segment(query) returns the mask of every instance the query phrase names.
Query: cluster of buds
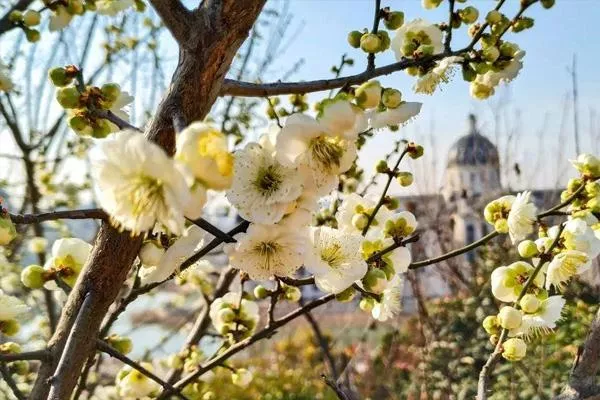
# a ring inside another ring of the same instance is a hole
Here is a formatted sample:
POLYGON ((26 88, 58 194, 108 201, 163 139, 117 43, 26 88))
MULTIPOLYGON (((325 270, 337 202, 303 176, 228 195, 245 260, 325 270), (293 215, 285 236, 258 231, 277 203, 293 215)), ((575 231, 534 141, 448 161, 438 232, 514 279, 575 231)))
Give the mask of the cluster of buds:
POLYGON ((210 315, 213 325, 218 332, 227 338, 230 343, 236 342, 252 335, 256 328, 259 320, 259 312, 257 303, 246 299, 242 293, 238 293, 230 292, 223 296, 214 300, 210 308, 210 315))
POLYGON ((127 96, 116 83, 106 83, 102 87, 90 86, 85 86, 82 79, 81 72, 76 66, 71 66, 54 68, 49 71, 50 79, 54 85, 58 87, 56 98, 60 105, 69 111, 68 125, 80 136, 89 136, 102 139, 118 128, 107 119, 100 116, 111 111, 114 107, 121 108, 122 96, 127 96))
POLYGON ((354 89, 354 99, 356 104, 363 109, 377 108, 379 112, 388 109, 395 109, 403 105, 402 94, 399 90, 392 88, 383 88, 378 80, 372 80, 362 84, 354 89))
POLYGON ((32 10, 27 10, 24 12, 17 10, 13 10, 9 15, 9 21, 11 22, 23 30, 28 41, 33 43, 39 41, 41 36, 39 30, 32 28, 39 25, 41 20, 41 16, 39 12, 32 10))
POLYGON ((2 198, 0 196, 0 246, 4 246, 8 245, 11 241, 15 239, 17 235, 17 232, 15 227, 9 216, 8 211, 4 206, 2 198))
POLYGON ((286 117, 294 113, 298 113, 307 111, 309 109, 309 105, 307 101, 307 96, 303 94, 292 94, 288 97, 290 108, 285 108, 287 107, 281 105, 281 101, 279 97, 274 97, 269 99, 269 104, 267 108, 267 114, 268 118, 272 120, 276 120, 281 117, 286 117))
MULTIPOLYGON (((365 52, 371 54, 383 52, 389 48, 391 43, 388 32, 384 31, 371 32, 366 29, 362 31, 354 30, 349 33, 347 39, 350 46, 361 49, 365 52)), ((385 27, 389 30, 395 30, 401 27, 404 23, 404 13, 399 11, 392 11, 387 7, 380 11, 380 17, 385 27)))
POLYGON ((281 284, 280 290, 270 290, 266 288, 262 285, 258 285, 255 287, 253 292, 254 296, 257 300, 261 300, 270 297, 276 296, 280 300, 286 300, 292 302, 298 302, 301 298, 302 294, 299 288, 291 285, 281 284))
POLYGON ((105 338, 105 341, 112 347, 122 354, 126 354, 130 353, 133 349, 133 344, 131 339, 127 337, 115 334, 111 334, 111 335, 105 338))

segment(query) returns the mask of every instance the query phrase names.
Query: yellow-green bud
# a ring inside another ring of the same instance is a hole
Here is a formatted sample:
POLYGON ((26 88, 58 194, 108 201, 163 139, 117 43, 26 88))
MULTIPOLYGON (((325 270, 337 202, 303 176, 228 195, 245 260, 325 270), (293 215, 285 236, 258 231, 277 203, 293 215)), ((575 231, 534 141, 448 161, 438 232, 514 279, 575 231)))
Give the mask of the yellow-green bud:
POLYGON ((549 9, 553 7, 555 3, 555 0, 541 0, 541 4, 545 9, 549 9))
POLYGON ((80 94, 76 87, 65 87, 64 88, 60 88, 57 92, 56 98, 60 105, 67 109, 76 108, 79 106, 79 102, 80 94))
POLYGON ((70 117, 68 122, 70 127, 78 134, 83 136, 87 136, 92 134, 93 130, 87 119, 85 117, 77 115, 73 115, 75 116, 70 117))
POLYGON ((357 105, 365 109, 374 108, 378 106, 381 99, 382 88, 378 80, 373 80, 364 83, 358 87, 355 91, 355 100, 357 105))
POLYGON ((377 268, 373 268, 369 270, 362 280, 365 288, 370 292, 378 294, 383 292, 387 285, 387 277, 384 271, 377 268))
POLYGON ((13 10, 9 15, 9 21, 14 23, 18 23, 22 21, 23 17, 23 15, 21 11, 17 10, 13 10))
POLYGON ((121 89, 119 85, 115 83, 107 83, 102 86, 101 89, 102 94, 108 101, 112 103, 118 99, 121 93, 121 89))
POLYGON ((539 255, 539 251, 537 245, 531 240, 524 240, 518 244, 518 251, 521 257, 526 258, 530 258, 535 257, 539 255))
POLYGON ((30 265, 21 271, 21 281, 23 285, 31 289, 38 289, 42 288, 46 281, 44 277, 46 271, 42 266, 38 265, 30 265))
POLYGON ((503 343, 502 346, 503 349, 502 356, 509 361, 519 361, 524 358, 526 354, 527 346, 525 342, 521 339, 517 338, 510 338, 503 343))
POLYGON ((535 295, 531 294, 525 294, 521 300, 520 300, 519 304, 522 310, 527 313, 534 313, 540 308, 541 304, 541 302, 535 295))
POLYGON ((352 31, 348 34, 347 39, 348 43, 354 48, 359 48, 361 44, 361 38, 363 34, 362 32, 355 30, 353 31, 352 31))
POLYGON ((68 75, 66 69, 62 67, 57 67, 49 70, 49 77, 53 84, 58 87, 63 87, 70 84, 72 82, 73 78, 68 75))
POLYGON ((518 48, 515 44, 508 42, 503 42, 500 46, 499 51, 500 49, 500 54, 505 57, 513 57, 518 50, 518 48))
POLYGON ((134 7, 136 11, 141 13, 145 11, 147 6, 145 5, 147 4, 140 0, 135 0, 134 3, 134 7))
POLYGON ((31 27, 39 24, 41 19, 41 16, 39 12, 32 10, 27 10, 23 15, 23 21, 24 25, 31 27))
POLYGON ((496 10, 489 11, 486 17, 486 22, 491 25, 496 24, 502 21, 502 13, 496 10))
POLYGON ((510 306, 504 306, 500 311, 497 317, 499 323, 502 328, 509 329, 515 329, 521 325, 522 317, 522 313, 514 307, 510 306))
POLYGON ((354 288, 350 287, 345 290, 335 295, 337 301, 342 302, 347 302, 352 301, 355 296, 356 292, 354 288))
POLYGON ((22 376, 28 374, 29 370, 29 362, 25 360, 19 360, 11 363, 10 364, 9 368, 12 373, 17 375, 21 375, 22 376))
POLYGON ((395 11, 393 12, 389 12, 386 16, 383 21, 385 27, 390 30, 395 30, 401 27, 404 23, 404 13, 399 11, 395 11))
POLYGON ((7 336, 13 336, 17 334, 20 329, 20 325, 17 320, 11 319, 9 320, 0 321, 0 332, 7 336))
POLYGON ((254 288, 253 293, 255 298, 260 300, 261 299, 265 299, 269 294, 268 290, 262 285, 258 285, 254 288))
POLYGON ((494 223, 494 227, 497 232, 506 234, 507 232, 508 234, 509 229, 507 220, 503 218, 501 218, 494 223))
POLYGON ((360 48, 364 51, 368 53, 375 53, 381 50, 382 45, 381 38, 376 34, 370 33, 366 33, 361 36, 360 42, 360 48))
POLYGON ((379 50, 380 52, 383 51, 387 50, 390 46, 391 44, 391 40, 387 31, 380 30, 377 34, 378 36, 381 40, 381 47, 379 50))
POLYGON ((35 29, 26 29, 25 32, 26 39, 31 43, 34 43, 40 40, 41 36, 39 31, 35 29))
POLYGON ((463 78, 465 81, 470 82, 474 81, 477 75, 477 74, 473 68, 469 65, 465 63, 462 67, 462 74, 463 78))
POLYGON ((479 12, 476 8, 472 6, 468 6, 463 9, 458 11, 458 14, 460 18, 464 23, 469 24, 473 23, 477 20, 479 16, 479 12))
POLYGON ((21 347, 18 343, 12 342, 6 342, 1 344, 0 345, 0 353, 5 354, 17 354, 21 352, 21 347))
POLYGON ((9 244, 17 235, 16 229, 10 218, 4 218, 0 217, 0 246, 4 246, 9 244))
POLYGON ((405 171, 397 173, 397 180, 401 186, 405 187, 410 186, 413 182, 414 178, 412 173, 405 171))
POLYGON ((73 15, 81 15, 85 12, 85 8, 83 2, 80 0, 70 0, 68 1, 67 10, 68 12, 73 15))
POLYGON ((534 24, 534 20, 532 18, 526 17, 521 17, 513 23, 512 27, 512 31, 515 32, 520 32, 527 29, 531 28, 534 24))
POLYGON ((433 55, 435 49, 433 45, 422 44, 424 45, 420 45, 416 51, 420 57, 433 55))
POLYGON ((133 344, 130 338, 113 334, 113 335, 109 336, 106 340, 112 347, 122 354, 127 354, 131 352, 133 348, 133 344))
POLYGON ((381 101, 384 106, 391 109, 394 109, 398 107, 402 104, 402 94, 399 90, 392 88, 386 88, 383 92, 381 101))
POLYGON ((480 100, 484 100, 488 98, 492 95, 494 94, 494 88, 490 86, 476 82, 471 82, 470 91, 471 95, 475 98, 480 100))
POLYGON ((285 288, 285 298, 289 301, 294 302, 298 302, 301 298, 301 292, 299 288, 293 286, 289 286, 285 288))
POLYGON ((104 119, 99 119, 98 121, 97 119, 95 126, 93 126, 93 130, 92 135, 95 138, 104 138, 110 134, 111 132, 111 127, 110 122, 104 119))
POLYGON ((442 0, 422 0, 422 6, 426 9, 432 9, 436 8, 441 4, 442 0))
POLYGON ((386 173, 389 169, 389 167, 386 161, 385 160, 381 160, 377 163, 376 168, 376 172, 381 173, 386 173))
POLYGON ((409 146, 408 155, 413 159, 417 159, 424 155, 424 147, 420 145, 414 143, 409 146))
POLYGON ((236 313, 230 308, 224 308, 218 311, 218 318, 222 321, 226 323, 228 323, 234 321, 236 317, 236 313))
POLYGON ((488 315, 484 320, 482 324, 486 332, 491 335, 496 334, 499 332, 499 324, 496 316, 494 315, 488 315))
POLYGON ((370 297, 363 297, 359 303, 359 308, 364 311, 370 312, 373 308, 375 304, 375 300, 370 297))
POLYGON ((368 216, 362 213, 357 213, 359 214, 355 214, 352 218, 352 224, 356 229, 360 230, 364 229, 367 225, 368 221, 368 216))
POLYGON ((482 55, 483 59, 489 62, 495 62, 498 58, 500 56, 500 52, 498 48, 495 46, 489 46, 482 51, 482 55))
POLYGON ((216 400, 217 398, 215 393, 211 391, 209 391, 203 394, 202 400, 216 400))

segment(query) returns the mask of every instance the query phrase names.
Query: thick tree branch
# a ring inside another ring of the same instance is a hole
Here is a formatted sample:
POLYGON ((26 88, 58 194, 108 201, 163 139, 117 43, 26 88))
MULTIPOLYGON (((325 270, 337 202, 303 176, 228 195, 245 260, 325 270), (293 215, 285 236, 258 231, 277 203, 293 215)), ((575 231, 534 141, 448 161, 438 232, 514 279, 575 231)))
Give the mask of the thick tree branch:
POLYGON ((187 42, 190 34, 194 28, 193 23, 193 14, 182 4, 180 0, 150 0, 151 4, 161 19, 164 24, 168 29, 181 47, 186 47, 187 42))

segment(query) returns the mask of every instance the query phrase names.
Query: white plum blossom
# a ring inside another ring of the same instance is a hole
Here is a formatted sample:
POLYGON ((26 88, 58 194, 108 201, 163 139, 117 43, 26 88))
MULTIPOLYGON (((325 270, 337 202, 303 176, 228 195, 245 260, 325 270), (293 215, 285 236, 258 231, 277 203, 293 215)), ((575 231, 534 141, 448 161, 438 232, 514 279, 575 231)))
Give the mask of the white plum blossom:
POLYGON ((69 13, 67 10, 67 8, 62 5, 58 5, 52 9, 52 15, 50 16, 49 29, 51 32, 61 30, 67 26, 73 18, 73 14, 69 13))
POLYGON ((104 15, 114 16, 120 12, 134 5, 134 0, 96 0, 95 4, 97 9, 97 13, 104 15))
POLYGON ((381 129, 393 125, 403 125, 419 114, 423 103, 415 102, 403 102, 399 107, 388 109, 384 111, 376 111, 374 110, 369 112, 369 126, 374 129, 381 129))
POLYGON ((243 368, 240 368, 233 372, 231 376, 232 380, 232 383, 236 385, 244 388, 248 386, 251 382, 253 378, 253 376, 252 372, 248 370, 243 368))
POLYGON ((195 225, 191 225, 184 233, 181 237, 176 240, 164 253, 160 258, 158 265, 147 268, 142 277, 142 283, 147 284, 162 281, 166 279, 173 273, 178 271, 184 261, 193 254, 196 249, 202 245, 205 233, 202 229, 195 225))
POLYGON ((170 232, 177 235, 182 233, 185 224, 184 211, 191 197, 184 177, 162 148, 146 139, 142 134, 132 131, 121 131, 99 142, 95 156, 92 161, 95 181, 98 188, 99 205, 110 215, 111 222, 119 228, 137 234, 151 230, 158 222, 170 232))
POLYGON ((138 255, 142 264, 148 267, 153 267, 158 265, 162 256, 165 254, 165 250, 158 242, 151 240, 143 243, 138 255))
MULTIPOLYGON (((121 119, 125 121, 129 122, 130 118, 128 113, 125 109, 128 105, 134 101, 134 97, 130 95, 127 91, 120 91, 117 98, 112 104, 110 111, 121 119)), ((111 128, 111 132, 115 132, 119 131, 119 127, 113 123, 109 121, 109 124, 111 128)))
POLYGON ((563 308, 566 302, 562 296, 558 295, 555 296, 551 296, 541 302, 539 309, 533 313, 526 313, 522 315, 521 325, 517 328, 509 332, 509 336, 529 336, 533 334, 544 333, 555 328, 557 323, 561 318, 563 308))
MULTIPOLYGON (((87 261, 92 249, 92 245, 78 238, 64 238, 54 241, 51 251, 51 256, 47 261, 44 268, 48 270, 52 270, 58 272, 58 278, 65 282, 69 286, 73 287, 78 276, 81 270, 87 261)), ((54 281, 48 281, 45 286, 49 289, 58 289, 54 281)))
MULTIPOLYGON (((376 204, 374 201, 365 198, 355 193, 351 193, 345 197, 339 209, 336 217, 339 229, 344 231, 361 233, 367 222, 369 217, 374 211, 376 204)), ((380 234, 386 223, 393 215, 391 211, 385 207, 381 207, 373 219, 366 237, 373 238, 380 234)))
POLYGON ((405 56, 411 58, 414 52, 418 50, 420 46, 432 46, 433 54, 437 54, 443 51, 443 47, 442 40, 443 34, 439 27, 422 19, 416 19, 406 23, 396 30, 396 35, 391 41, 391 48, 394 52, 398 61, 402 60, 405 56))
POLYGON ((401 301, 404 282, 400 275, 395 275, 388 283, 386 288, 382 292, 380 301, 375 303, 371 311, 373 316, 376 320, 384 322, 391 318, 395 317, 401 311, 402 307, 401 301))
MULTIPOLYGON (((120 399, 127 400, 149 399, 158 393, 161 388, 159 384, 145 375, 129 366, 125 365, 117 374, 116 383, 117 391, 120 399)), ((153 372, 154 370, 152 364, 145 362, 141 362, 140 365, 149 371, 153 372)))
POLYGON ((524 239, 533 232, 536 219, 537 208, 530 200, 531 192, 525 191, 516 195, 514 202, 511 205, 507 220, 510 238, 514 244, 524 239))
POLYGON ((1 289, 0 291, 0 322, 4 321, 8 321, 20 319, 22 316, 28 312, 30 308, 21 300, 19 298, 5 294, 1 289))
POLYGON ((246 147, 234 154, 235 160, 234 167, 235 173, 232 185, 227 194, 228 199, 244 219, 255 223, 272 224, 280 221, 284 215, 295 206, 294 202, 301 195, 303 188, 303 182, 298 177, 298 169, 285 167, 274 158, 272 152, 255 143, 249 143, 246 147))
POLYGON ((175 158, 186 166, 191 172, 196 180, 208 188, 218 190, 228 189, 231 184, 233 176, 233 156, 228 150, 228 146, 227 137, 213 126, 209 124, 201 122, 194 122, 184 129, 177 137, 176 150, 175 158))
POLYGON ((34 237, 29 241, 28 246, 28 250, 32 253, 37 254, 44 253, 46 250, 48 244, 48 240, 46 238, 42 237, 34 237))
MULTIPOLYGON (((575 218, 567 221, 561 236, 563 240, 563 245, 566 249, 573 250, 577 250, 585 253, 592 259, 596 258, 600 253, 600 241, 597 237, 593 229, 583 219, 575 218)), ((558 227, 552 227, 549 231, 548 236, 554 238, 555 238, 558 232, 558 227)))
MULTIPOLYGON (((535 267, 524 261, 518 261, 509 265, 496 268, 491 275, 491 289, 494 296, 499 300, 505 302, 512 302, 516 301, 525 283, 533 272, 535 267)), ((532 283, 540 289, 544 284, 544 274, 538 273, 532 283)))
POLYGON ((237 242, 228 244, 223 248, 229 257, 229 261, 231 265, 249 274, 252 279, 261 280, 268 279, 274 276, 288 276, 292 274, 303 264, 306 247, 306 237, 302 227, 289 226, 283 223, 271 225, 250 224, 246 232, 236 236, 237 242))
POLYGON ((440 83, 446 83, 450 80, 453 69, 454 66, 464 61, 464 57, 450 56, 436 62, 436 65, 428 72, 424 76, 420 77, 413 88, 416 93, 421 93, 430 95, 434 93, 440 83))
MULTIPOLYGON (((347 108, 336 102, 325 107, 319 120, 303 114, 294 114, 288 117, 281 131, 277 136, 276 145, 276 157, 279 162, 288 167, 298 167, 306 180, 306 186, 321 195, 325 195, 338 185, 338 175, 348 170, 357 156, 357 151, 355 141, 358 134, 357 127, 361 124, 353 120, 348 124, 346 113, 347 108)), ((364 118, 361 111, 352 111, 352 115, 360 115, 360 118, 364 118)))
POLYGON ((589 177, 596 178, 600 178, 600 159, 593 155, 587 153, 583 153, 573 160, 569 160, 574 167, 582 174, 589 177))
POLYGON ((344 137, 351 140, 355 140, 359 132, 367 130, 367 119, 365 113, 353 104, 347 101, 339 101, 339 100, 325 105, 323 110, 318 120, 320 124, 326 127, 328 131, 333 133, 338 136, 344 137))
POLYGON ((586 253, 575 250, 565 250, 554 256, 554 257, 547 266, 546 275, 546 282, 545 287, 548 289, 553 286, 559 289, 563 288, 565 282, 566 282, 573 276, 587 271, 591 266, 591 258, 586 253))
POLYGON ((314 274, 316 284, 319 289, 328 293, 340 293, 362 278, 367 271, 367 265, 361 255, 360 251, 363 238, 361 234, 345 232, 328 227, 310 228, 309 237, 311 247, 307 250, 305 264, 306 269, 314 274))
POLYGON ((200 288, 203 293, 207 295, 211 295, 214 289, 214 285, 218 276, 218 271, 210 261, 206 260, 200 260, 200 261, 189 267, 177 275, 176 282, 181 285, 181 284, 190 283, 200 288))

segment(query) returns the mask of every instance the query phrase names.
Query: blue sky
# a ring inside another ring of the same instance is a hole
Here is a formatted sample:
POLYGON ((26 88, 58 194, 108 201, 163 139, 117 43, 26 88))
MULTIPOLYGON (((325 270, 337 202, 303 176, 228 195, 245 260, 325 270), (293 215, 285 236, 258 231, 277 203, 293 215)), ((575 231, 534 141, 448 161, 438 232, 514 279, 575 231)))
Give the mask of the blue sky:
MULTIPOLYGON (((437 158, 438 178, 432 178, 426 191, 435 190, 448 146, 465 131, 467 114, 473 112, 478 115, 482 129, 491 139, 495 141, 493 109, 501 110, 505 121, 499 129, 501 151, 510 146, 511 157, 520 162, 522 169, 530 172, 535 167, 536 177, 526 176, 519 181, 511 177, 511 183, 514 187, 531 185, 532 178, 538 182, 534 186, 552 186, 560 177, 564 164, 557 164, 556 158, 566 159, 575 155, 570 101, 565 114, 565 100, 571 89, 571 77, 568 71, 575 52, 578 66, 580 129, 583 149, 592 152, 598 151, 591 143, 590 131, 597 135, 597 128, 590 130, 590 113, 597 108, 600 81, 597 77, 598 45, 596 30, 600 14, 600 3, 596 0, 557 0, 555 7, 548 11, 536 4, 525 14, 535 18, 535 28, 518 34, 507 34, 506 39, 515 41, 527 52, 524 69, 508 88, 500 90, 489 101, 477 101, 470 97, 467 83, 462 80, 459 70, 453 80, 432 96, 415 95, 410 90, 415 80, 402 72, 381 78, 382 84, 396 87, 402 91, 406 100, 424 102, 423 109, 418 119, 403 129, 401 136, 422 140, 427 136, 434 138, 436 147, 422 163, 431 163, 437 158), (505 144, 511 131, 513 137, 509 146, 505 144), (540 135, 544 142, 540 151, 540 135), (564 116, 564 129, 560 128, 564 116)), ((304 27, 275 66, 276 72, 284 71, 301 57, 305 60, 303 66, 293 78, 297 80, 317 79, 331 76, 329 69, 338 62, 344 52, 355 59, 355 65, 344 72, 350 74, 361 72, 366 64, 365 53, 347 46, 345 38, 350 30, 366 28, 372 24, 373 0, 291 0, 291 12, 294 16, 293 24, 304 27)), ((383 0, 382 5, 404 11, 407 21, 416 18, 424 18, 433 23, 447 19, 445 3, 436 10, 423 10, 419 0, 383 0)), ((373 165, 372 159, 391 144, 400 135, 382 131, 366 151, 364 166, 373 165)), ((468 1, 479 9, 483 15, 497 3, 490 0, 468 1)), ((455 49, 463 46, 468 39, 465 28, 455 34, 455 49)), ((395 61, 391 51, 377 57, 377 65, 381 66, 395 61)), ((514 15, 518 5, 518 0, 509 0, 503 9, 509 15, 514 15)))

